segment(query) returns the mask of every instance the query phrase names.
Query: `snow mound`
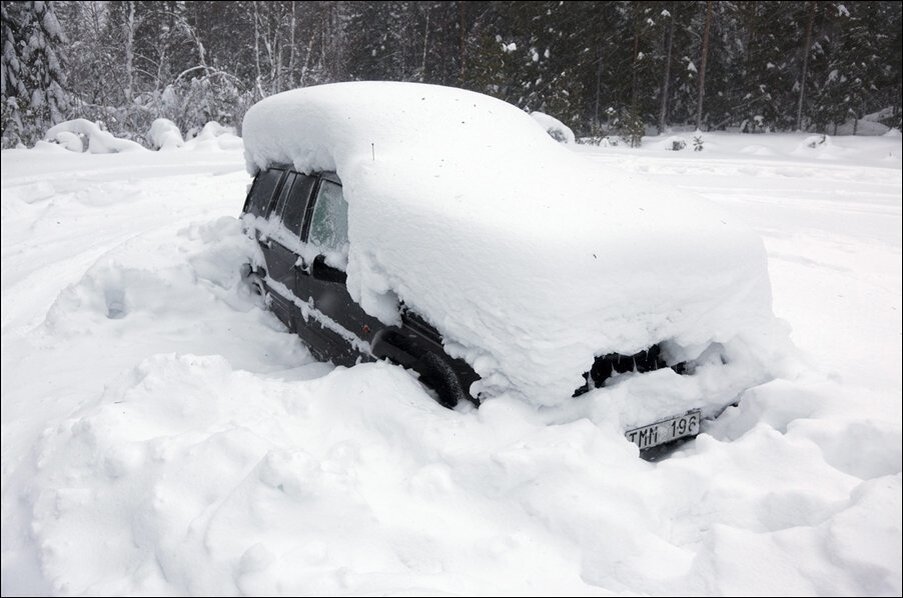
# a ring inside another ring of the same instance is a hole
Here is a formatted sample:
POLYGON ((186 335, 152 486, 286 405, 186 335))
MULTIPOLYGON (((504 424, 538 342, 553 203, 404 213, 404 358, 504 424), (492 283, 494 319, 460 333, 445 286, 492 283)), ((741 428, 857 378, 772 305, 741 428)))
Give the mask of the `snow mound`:
MULTIPOLYGON (((76 119, 60 123, 50 128, 45 135, 45 139, 59 141, 58 134, 63 133, 85 136, 88 140, 88 152, 97 154, 108 153, 118 153, 145 150, 143 146, 131 140, 117 138, 107 131, 102 130, 98 124, 84 119, 76 119)), ((71 143, 71 137, 64 135, 63 139, 71 143)))
POLYGON ((795 150, 791 152, 792 155, 801 156, 813 156, 823 159, 835 159, 844 155, 848 151, 842 146, 835 144, 832 137, 828 135, 822 134, 808 136, 800 142, 795 150))
POLYGON ((570 144, 576 144, 575 136, 572 130, 559 120, 542 112, 535 111, 530 114, 537 122, 552 138, 561 143, 570 144))
MULTIPOLYGON (((538 404, 554 404, 570 398, 597 356, 612 353, 629 355, 663 342, 673 360, 695 359, 716 342, 729 353, 751 359, 743 378, 766 377, 759 358, 774 332, 769 282, 761 239, 733 217, 694 195, 645 183, 641 178, 594 165, 551 139, 527 114, 502 101, 458 89, 406 83, 346 83, 295 90, 266 98, 248 111, 243 125, 246 159, 251 173, 274 164, 291 164, 300 171, 336 171, 343 182, 349 209, 348 289, 366 311, 389 323, 398 315, 384 306, 396 297, 428 319, 442 332, 448 353, 465 358, 482 378, 471 390, 493 396, 509 391, 538 404)), ((718 392, 701 400, 713 411, 735 397, 718 392)), ((634 414, 640 421, 658 411, 634 414)))
POLYGON ((688 138, 677 135, 672 135, 654 143, 653 148, 656 149, 670 151, 692 150, 692 143, 688 138))
POLYGON ((169 119, 161 118, 154 120, 146 136, 151 142, 155 149, 168 151, 181 147, 184 143, 181 132, 176 124, 169 119))
POLYGON ((55 135, 55 141, 68 150, 80 153, 84 151, 85 147, 82 138, 77 134, 67 131, 61 131, 55 135))
POLYGON ((242 139, 237 136, 235 128, 224 126, 215 121, 209 121, 196 136, 185 143, 186 149, 192 149, 197 151, 222 150, 226 151, 238 149, 242 149, 243 145, 242 139))
MULTIPOLYGON (((638 460, 618 435, 587 420, 551 424, 512 400, 493 401, 474 415, 451 412, 427 401, 415 381, 399 369, 380 363, 336 370, 316 380, 283 380, 236 369, 224 357, 169 353, 150 356, 109 383, 92 403, 47 427, 28 456, 38 464, 29 486, 27 520, 43 573, 59 592, 101 594, 393 594, 416 585, 428 593, 476 593, 487 584, 499 590, 578 595, 628 589, 642 593, 691 592, 701 582, 726 594, 821 594, 826 587, 843 594, 899 592, 900 468, 862 478, 837 470, 821 457, 821 446, 844 440, 840 424, 829 440, 801 427, 782 433, 765 423, 732 440, 704 434, 693 446, 656 467, 638 460), (378 387, 381 400, 359 400, 378 387)), ((793 409, 804 424, 813 399, 799 388, 762 391, 749 406, 767 417, 793 409)), ((893 453, 892 439, 876 437, 873 444, 893 453)))

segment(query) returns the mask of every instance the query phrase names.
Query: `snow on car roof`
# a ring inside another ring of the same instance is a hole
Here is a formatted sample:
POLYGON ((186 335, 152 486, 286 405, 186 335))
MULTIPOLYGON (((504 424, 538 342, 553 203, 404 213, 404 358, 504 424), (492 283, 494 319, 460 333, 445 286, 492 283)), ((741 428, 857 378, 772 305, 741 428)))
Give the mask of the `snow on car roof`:
MULTIPOLYGON (((735 218, 699 198, 609 169, 558 144, 526 113, 502 101, 460 89, 412 83, 354 82, 305 88, 267 97, 249 110, 243 124, 246 160, 251 173, 275 164, 292 164, 299 172, 336 171, 341 179, 349 208, 348 290, 365 310, 386 322, 397 321, 396 297, 426 318, 443 334, 448 353, 464 357, 483 378, 472 391, 493 394, 510 391, 541 405, 568 399, 598 355, 617 353, 628 355, 663 341, 675 358, 694 357, 715 341, 746 355, 745 346, 760 344, 772 325, 770 290, 762 241, 735 218)), ((633 413, 639 421, 650 414, 633 413)))

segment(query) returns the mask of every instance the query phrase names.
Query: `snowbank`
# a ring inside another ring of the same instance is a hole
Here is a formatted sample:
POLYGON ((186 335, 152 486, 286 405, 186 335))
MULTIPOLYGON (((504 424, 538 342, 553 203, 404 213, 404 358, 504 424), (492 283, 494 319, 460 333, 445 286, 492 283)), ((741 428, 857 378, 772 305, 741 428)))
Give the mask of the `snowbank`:
POLYGON ((148 132, 147 137, 153 145, 155 149, 167 151, 180 148, 184 143, 181 132, 176 124, 169 119, 161 118, 154 120, 148 132))
POLYGON ((572 130, 559 120, 542 112, 535 111, 530 114, 543 129, 554 139, 559 142, 567 144, 572 144, 576 143, 574 134, 572 130))
MULTIPOLYGON (((670 370, 658 373, 660 385, 672 388, 647 404, 625 401, 628 421, 647 421, 652 414, 674 413, 701 399, 711 413, 732 400, 743 385, 767 377, 762 364, 774 330, 765 257, 760 239, 732 216, 696 197, 589 163, 549 137, 529 115, 501 101, 475 93, 429 85, 394 83, 347 83, 308 88, 279 94, 261 101, 247 113, 243 126, 246 160, 251 173, 275 163, 292 163, 298 171, 335 170, 342 179, 349 208, 348 290, 370 314, 390 323, 398 315, 384 307, 396 297, 430 320, 443 333, 448 353, 464 357, 483 378, 470 390, 496 396, 509 390, 537 404, 554 404, 569 398, 598 354, 631 354, 662 342, 672 360, 696 359, 715 342, 734 365, 733 374, 694 377, 694 384, 713 383, 704 395, 670 370)), ((721 357, 708 354, 713 368, 721 357)))
POLYGON ((88 140, 88 151, 95 154, 128 152, 132 151, 145 150, 143 146, 133 141, 117 138, 110 133, 101 129, 97 124, 85 119, 76 119, 60 123, 50 128, 45 135, 46 140, 56 140, 66 144, 75 147, 72 141, 71 134, 85 136, 88 140), (58 137, 60 133, 70 134, 62 136, 62 141, 58 137))

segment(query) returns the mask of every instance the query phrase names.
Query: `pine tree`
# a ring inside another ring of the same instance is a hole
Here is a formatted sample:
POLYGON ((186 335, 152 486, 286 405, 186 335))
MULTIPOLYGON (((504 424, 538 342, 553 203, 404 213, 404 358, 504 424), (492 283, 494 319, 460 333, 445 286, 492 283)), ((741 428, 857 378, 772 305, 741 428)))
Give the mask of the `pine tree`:
POLYGON ((877 111, 885 124, 901 124, 901 2, 880 2, 727 0, 719 3, 634 1, 598 2, 388 1, 238 2, 130 0, 126 2, 2 2, 2 113, 4 146, 37 140, 49 124, 67 114, 103 121, 115 135, 140 139, 150 122, 161 115, 173 119, 186 131, 212 119, 239 126, 244 111, 257 99, 289 88, 353 79, 417 81, 463 87, 494 95, 527 110, 541 110, 562 119, 580 134, 616 133, 629 123, 634 137, 647 126, 689 125, 700 120, 710 128, 741 127, 745 130, 807 128, 831 132, 834 126, 877 111), (71 42, 63 45, 57 16, 71 42), (708 52, 703 50, 708 20, 708 52), (65 58, 67 79, 59 64, 65 58))
POLYGON ((697 109, 696 118, 696 125, 697 131, 701 129, 703 117, 703 109, 705 93, 705 77, 708 58, 712 16, 713 9, 711 0, 706 2, 706 12, 701 51, 700 65, 698 83, 697 109))
POLYGON ((666 130, 668 119, 669 91, 671 79, 671 71, 675 23, 673 13, 673 8, 674 2, 668 2, 659 15, 666 23, 664 28, 665 32, 663 39, 662 50, 663 73, 659 96, 659 114, 657 127, 660 134, 666 130))
POLYGON ((2 120, 3 132, 2 143, 5 148, 19 143, 32 144, 39 139, 49 127, 63 120, 69 109, 69 99, 65 87, 66 80, 58 49, 65 41, 51 2, 34 1, 20 3, 4 2, 2 15, 3 27, 2 79, 3 101, 2 120))
POLYGON ((803 112, 808 71, 808 65, 812 39, 813 28, 817 10, 815 1, 809 1, 807 10, 808 16, 806 20, 806 31, 803 52, 801 74, 799 84, 799 98, 798 102, 795 128, 802 131, 803 112))
POLYGON ((876 35, 885 19, 884 2, 858 2, 849 6, 849 22, 842 33, 840 41, 844 58, 842 69, 848 83, 843 101, 846 105, 847 113, 853 120, 855 135, 859 118, 872 111, 884 108, 878 102, 888 100, 881 97, 879 88, 885 77, 882 53, 882 35, 876 35))
POLYGON ((351 5, 348 24, 350 33, 348 56, 348 73, 353 80, 383 80, 402 81, 414 79, 415 65, 422 61, 416 61, 414 47, 410 42, 412 37, 420 37, 409 29, 411 8, 410 3, 394 0, 383 2, 360 2, 351 5))

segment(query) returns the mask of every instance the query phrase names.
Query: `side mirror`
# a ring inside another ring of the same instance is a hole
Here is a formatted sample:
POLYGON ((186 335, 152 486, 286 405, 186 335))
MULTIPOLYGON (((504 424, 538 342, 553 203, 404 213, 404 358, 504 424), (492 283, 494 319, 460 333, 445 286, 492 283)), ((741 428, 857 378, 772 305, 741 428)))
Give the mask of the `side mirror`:
POLYGON ((319 254, 314 260, 311 266, 310 273, 313 278, 320 281, 345 284, 347 277, 345 272, 326 264, 325 256, 319 254))

